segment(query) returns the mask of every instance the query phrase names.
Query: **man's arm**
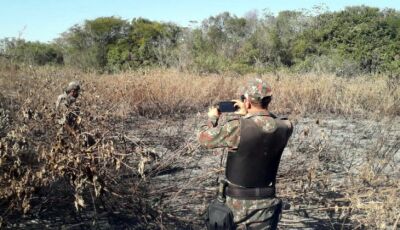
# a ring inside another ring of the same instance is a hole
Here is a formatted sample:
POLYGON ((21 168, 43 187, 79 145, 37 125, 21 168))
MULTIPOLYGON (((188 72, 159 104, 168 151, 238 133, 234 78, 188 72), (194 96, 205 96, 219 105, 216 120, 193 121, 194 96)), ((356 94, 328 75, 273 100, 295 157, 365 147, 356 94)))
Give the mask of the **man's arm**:
POLYGON ((58 96, 56 103, 56 110, 58 110, 60 106, 60 105, 65 103, 65 99, 66 99, 64 94, 62 94, 58 96))
POLYGON ((231 148, 237 148, 240 140, 240 123, 239 119, 230 120, 223 125, 219 126, 218 124, 219 116, 210 116, 206 125, 201 126, 198 136, 199 143, 203 146, 207 148, 220 148, 224 147, 231 148))
POLYGON ((61 100, 61 96, 58 96, 56 103, 56 107, 55 105, 56 110, 58 110, 61 100))

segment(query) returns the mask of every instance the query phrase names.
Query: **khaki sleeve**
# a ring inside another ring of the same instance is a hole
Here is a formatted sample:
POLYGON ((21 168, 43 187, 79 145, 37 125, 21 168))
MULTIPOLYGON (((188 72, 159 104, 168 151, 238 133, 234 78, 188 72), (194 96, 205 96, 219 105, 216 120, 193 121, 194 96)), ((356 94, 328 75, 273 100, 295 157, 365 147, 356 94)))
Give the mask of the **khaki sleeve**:
POLYGON ((240 133, 240 120, 232 120, 223 125, 214 127, 204 126, 202 128, 198 134, 198 140, 201 145, 207 148, 220 148, 224 147, 231 148, 237 148, 239 143, 240 133))
POLYGON ((56 109, 57 111, 59 107, 61 102, 63 99, 63 95, 59 95, 56 102, 56 109))

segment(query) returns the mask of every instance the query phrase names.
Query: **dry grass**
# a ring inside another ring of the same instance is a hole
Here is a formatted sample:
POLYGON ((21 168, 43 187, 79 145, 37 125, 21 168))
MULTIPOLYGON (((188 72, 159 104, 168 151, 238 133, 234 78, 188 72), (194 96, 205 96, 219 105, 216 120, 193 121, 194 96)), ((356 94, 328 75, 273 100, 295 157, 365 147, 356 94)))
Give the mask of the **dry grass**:
MULTIPOLYGON (((74 79, 83 82, 84 94, 85 99, 96 104, 101 109, 103 104, 107 104, 108 111, 124 116, 130 113, 138 113, 144 115, 155 115, 176 114, 193 111, 203 111, 205 107, 220 100, 238 98, 241 85, 245 85, 247 80, 255 77, 251 75, 242 77, 213 75, 201 76, 170 70, 153 70, 111 75, 84 74, 73 70, 64 70, 48 68, 28 69, 18 72, 3 72, 2 83, 3 88, 8 88, 8 94, 14 95, 19 92, 21 94, 28 94, 40 93, 42 98, 47 98, 52 102, 54 97, 62 91, 62 87, 69 81, 74 79)), ((261 77, 273 86, 274 99, 270 108, 279 113, 298 114, 328 113, 350 115, 384 115, 395 116, 400 115, 400 90, 398 86, 400 81, 400 76, 391 77, 385 76, 363 76, 355 78, 341 78, 330 75, 317 75, 313 74, 299 75, 280 73, 279 76, 265 74, 261 77)))
POLYGON ((281 196, 295 204, 304 204, 300 209, 312 216, 316 214, 317 209, 323 211, 321 216, 328 215, 333 229, 397 229, 400 210, 399 164, 400 138, 397 125, 389 123, 373 123, 367 120, 361 121, 354 120, 349 122, 342 120, 344 123, 317 124, 313 121, 305 126, 300 126, 297 133, 289 146, 292 156, 284 161, 280 177, 281 183, 278 182, 281 196))
MULTIPOLYGON (((7 207, 0 218, 0 227, 16 213, 37 211, 37 206, 45 206, 57 202, 48 198, 48 194, 57 194, 54 184, 64 180, 69 192, 64 196, 79 209, 86 207, 95 213, 106 210, 124 209, 141 214, 134 224, 162 221, 165 216, 169 216, 168 211, 147 208, 143 193, 148 182, 144 179, 167 169, 177 162, 182 162, 185 154, 197 145, 191 140, 162 162, 152 162, 151 170, 146 172, 145 166, 150 159, 152 145, 126 136, 129 120, 140 115, 147 117, 166 117, 170 119, 181 119, 193 116, 197 112, 204 112, 207 107, 219 101, 239 97, 238 86, 242 86, 254 76, 223 76, 217 75, 201 76, 170 70, 146 70, 115 75, 101 75, 79 72, 72 69, 60 69, 48 67, 34 69, 27 67, 20 69, 7 69, 0 72, 1 105, 0 112, 0 169, 1 173, 0 206, 7 207), (97 144, 91 149, 84 148, 78 140, 72 138, 68 148, 57 146, 55 137, 58 129, 54 125, 54 104, 63 87, 71 80, 79 80, 84 90, 80 98, 83 115, 83 129, 97 137, 97 144), (116 201, 116 206, 103 201, 108 200, 116 201), (121 180, 129 175, 130 180, 121 180), (42 197, 48 199, 44 203, 42 197)), ((347 156, 341 153, 336 156, 329 154, 329 144, 316 140, 300 143, 296 150, 307 165, 308 174, 300 178, 290 172, 286 177, 302 182, 286 188, 291 191, 288 196, 295 200, 306 192, 329 191, 334 187, 345 191, 339 203, 326 202, 322 203, 344 216, 341 220, 350 220, 361 228, 383 228, 398 225, 399 210, 391 204, 399 204, 398 176, 385 173, 390 167, 396 169, 394 156, 399 150, 398 144, 388 149, 384 147, 387 143, 383 138, 380 143, 376 143, 377 148, 365 154, 365 161, 359 166, 356 174, 348 172, 345 176, 347 183, 336 185, 326 177, 327 163, 338 162, 347 156), (318 185, 330 189, 318 190, 318 185)), ((384 76, 367 76, 348 79, 327 75, 297 75, 280 73, 279 75, 266 75, 260 76, 272 85, 275 96, 270 109, 279 114, 287 114, 296 118, 312 114, 337 114, 355 117, 395 117, 400 115, 400 97, 399 78, 384 76)), ((184 187, 170 195, 172 201, 184 191, 184 187)), ((199 183, 205 180, 205 176, 189 180, 199 183)), ((147 192, 156 196, 160 191, 147 192)))

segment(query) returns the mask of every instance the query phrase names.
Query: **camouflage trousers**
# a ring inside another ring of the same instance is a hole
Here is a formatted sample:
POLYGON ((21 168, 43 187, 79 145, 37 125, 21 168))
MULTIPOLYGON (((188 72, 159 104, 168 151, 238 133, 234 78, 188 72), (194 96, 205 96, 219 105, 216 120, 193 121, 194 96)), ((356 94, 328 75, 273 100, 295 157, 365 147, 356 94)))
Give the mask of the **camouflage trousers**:
POLYGON ((232 210, 234 217, 234 221, 237 225, 237 229, 276 229, 279 220, 282 207, 282 201, 278 198, 273 198, 258 200, 241 200, 232 198, 227 196, 226 199, 226 205, 232 210))

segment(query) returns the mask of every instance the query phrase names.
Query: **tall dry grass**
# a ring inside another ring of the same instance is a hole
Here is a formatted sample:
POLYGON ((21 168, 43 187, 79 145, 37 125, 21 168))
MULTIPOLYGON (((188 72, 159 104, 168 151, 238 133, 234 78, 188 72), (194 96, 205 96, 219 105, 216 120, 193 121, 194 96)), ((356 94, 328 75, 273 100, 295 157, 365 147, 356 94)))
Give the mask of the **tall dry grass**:
MULTIPOLYGON (((239 97, 241 89, 253 76, 236 77, 226 76, 200 76, 172 71, 153 71, 144 75, 137 73, 125 74, 110 76, 103 76, 92 82, 98 90, 97 95, 102 94, 109 98, 122 113, 130 112, 137 112, 141 114, 173 114, 182 112, 201 111, 220 100, 234 99, 239 97)), ((351 79, 339 78, 332 75, 322 75, 310 74, 306 75, 285 75, 279 78, 273 75, 263 75, 262 78, 272 85, 274 98, 270 109, 278 113, 295 114, 330 113, 348 115, 364 115, 368 114, 393 116, 400 115, 400 90, 397 86, 400 81, 400 77, 396 82, 386 76, 368 76, 351 79)))
MULTIPOLYGON (((83 97, 100 108, 106 103, 105 111, 125 116, 132 113, 137 113, 143 115, 168 115, 202 111, 207 107, 220 100, 239 98, 240 90, 253 75, 249 75, 241 77, 234 76, 214 75, 201 76, 172 70, 157 70, 141 71, 112 75, 102 75, 81 73, 74 70, 50 68, 28 69, 17 73, 4 73, 0 83, 6 94, 13 95, 17 93, 28 94, 39 94, 53 103, 56 95, 62 92, 62 88, 71 80, 81 80, 84 91, 83 97)), ((268 74, 259 76, 268 82, 273 88, 273 100, 271 104, 271 110, 278 113, 291 114, 302 114, 327 113, 349 115, 361 115, 396 116, 400 115, 400 76, 363 76, 352 78, 342 78, 331 75, 322 75, 312 74, 298 75, 281 73, 278 75, 268 74)))
MULTIPOLYGON (((119 121, 139 116, 160 117, 164 116, 182 118, 204 110, 220 100, 239 98, 241 88, 255 76, 212 75, 202 76, 171 70, 144 70, 114 75, 100 75, 93 73, 84 73, 71 69, 61 69, 49 67, 33 68, 28 66, 23 68, 2 70, 0 74, 1 103, 0 118, 0 141, 6 145, 0 145, 0 165, 3 169, 11 169, 19 175, 9 175, 7 170, 2 171, 9 181, 3 182, 0 194, 1 205, 10 204, 6 212, 10 214, 12 209, 18 209, 27 213, 32 206, 30 202, 36 194, 38 188, 54 183, 67 174, 74 178, 72 189, 75 196, 70 200, 78 206, 85 206, 92 203, 95 208, 99 184, 96 178, 107 178, 107 182, 101 182, 101 190, 109 195, 116 191, 123 193, 128 192, 119 188, 116 182, 121 182, 117 172, 120 168, 131 173, 137 169, 137 161, 133 167, 126 161, 130 156, 138 160, 143 159, 145 146, 134 142, 127 153, 124 134, 119 121), (55 155, 53 150, 56 130, 52 121, 56 99, 70 80, 79 80, 82 84, 83 91, 79 100, 82 105, 86 131, 94 134, 101 140, 95 150, 88 152, 73 140, 69 149, 62 149, 55 155), (23 150, 12 150, 16 142, 23 150), (25 159, 27 154, 34 157, 35 164, 31 164, 32 158, 25 159), (89 171, 85 164, 94 166, 89 171)), ((312 74, 300 75, 280 73, 278 75, 268 74, 260 76, 273 87, 273 99, 271 106, 271 111, 281 114, 296 116, 315 114, 336 114, 350 116, 365 116, 377 118, 384 116, 392 117, 400 115, 400 99, 399 78, 386 76, 362 76, 354 78, 339 78, 332 75, 320 75, 312 74)), ((352 212, 354 220, 362 224, 366 223, 379 227, 384 226, 387 207, 394 196, 381 195, 376 199, 371 196, 362 197, 354 190, 349 191, 346 201, 352 202, 352 212), (375 218, 370 218, 376 212, 375 218)), ((355 185, 361 181, 366 184, 383 183, 386 179, 371 169, 376 159, 371 156, 372 161, 367 163, 365 172, 357 175, 355 185)), ((132 198, 138 204, 142 203, 138 189, 137 196, 132 198)), ((135 188, 140 188, 143 181, 134 179, 135 188)), ((397 218, 394 208, 390 214, 391 218, 397 218)), ((398 190, 394 189, 390 190, 397 194, 398 190)), ((136 206, 134 210, 142 210, 136 206)))

